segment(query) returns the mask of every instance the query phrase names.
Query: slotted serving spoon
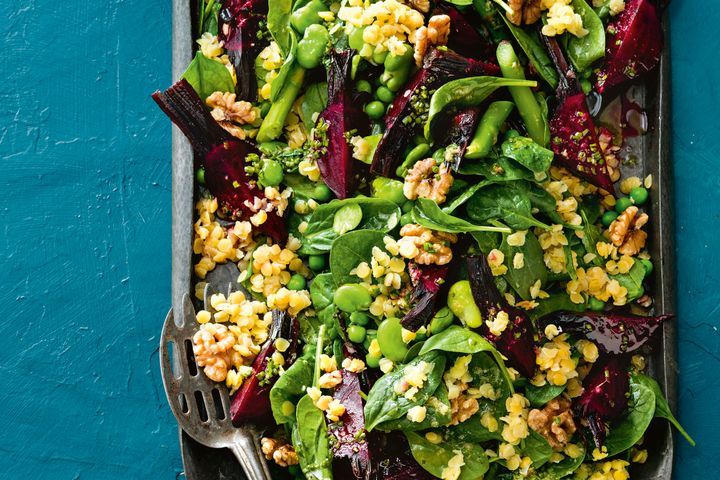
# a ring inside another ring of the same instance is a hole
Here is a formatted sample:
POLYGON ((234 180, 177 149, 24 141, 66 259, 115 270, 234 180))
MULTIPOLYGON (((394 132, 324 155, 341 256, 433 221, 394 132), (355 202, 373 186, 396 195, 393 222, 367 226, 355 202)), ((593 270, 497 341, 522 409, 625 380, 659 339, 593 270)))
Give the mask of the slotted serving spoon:
MULTIPOLYGON (((230 400, 227 388, 208 379, 197 367, 192 349, 192 338, 199 328, 195 318, 195 311, 190 298, 187 294, 183 297, 182 311, 178 316, 179 323, 175 319, 175 313, 171 310, 166 318, 161 337, 160 352, 161 372, 167 398, 179 426, 191 437, 199 443, 212 448, 229 448, 237 458, 249 480, 271 480, 271 476, 259 445, 255 429, 249 425, 238 427, 233 426, 230 414, 230 400)), ((205 292, 206 308, 210 306, 208 300, 211 291, 221 291, 227 294, 236 286, 237 270, 233 273, 220 268, 216 273, 214 280, 209 279, 205 292)))

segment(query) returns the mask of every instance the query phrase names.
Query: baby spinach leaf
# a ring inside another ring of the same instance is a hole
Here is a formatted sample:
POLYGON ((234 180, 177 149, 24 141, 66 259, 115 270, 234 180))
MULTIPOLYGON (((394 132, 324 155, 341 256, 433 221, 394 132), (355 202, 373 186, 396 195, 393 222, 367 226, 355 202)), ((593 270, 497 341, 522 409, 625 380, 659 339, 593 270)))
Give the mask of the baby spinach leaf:
POLYGON ((464 464, 461 468, 458 480, 476 480, 482 478, 489 468, 489 461, 482 446, 477 444, 456 442, 451 441, 438 444, 431 443, 423 436, 410 432, 405 432, 413 456, 420 466, 438 478, 443 478, 442 473, 452 458, 459 454, 463 456, 464 464))
POLYGON ((314 350, 309 348, 307 353, 299 358, 277 379, 270 392, 270 400, 273 416, 278 425, 291 422, 295 417, 294 413, 287 414, 287 405, 291 404, 294 406, 300 397, 304 395, 306 387, 311 386, 313 382, 314 360, 314 350))
POLYGON ((235 86, 232 77, 227 69, 222 63, 206 57, 198 50, 193 60, 182 75, 182 78, 188 81, 198 95, 204 102, 206 98, 216 91, 225 92, 235 92, 235 86))
POLYGON ((583 312, 587 309, 585 303, 579 304, 572 302, 568 294, 564 292, 551 294, 547 299, 542 299, 538 300, 538 306, 529 312, 530 315, 533 320, 540 318, 548 314, 559 311, 583 312))
POLYGON ((526 478, 529 480, 558 480, 568 476, 578 469, 585 459, 586 453, 584 448, 582 454, 577 458, 566 457, 560 462, 555 464, 551 463, 547 463, 540 469, 526 478))
POLYGON ((435 201, 423 198, 419 198, 412 212, 413 218, 415 222, 425 227, 438 231, 453 233, 486 232, 504 232, 509 233, 509 229, 504 227, 488 226, 479 226, 457 217, 451 215, 445 212, 439 207, 435 201))
POLYGON ((523 300, 533 300, 530 291, 531 287, 540 279, 542 286, 547 282, 548 272, 543 259, 543 250, 537 238, 531 230, 526 231, 525 243, 521 246, 512 246, 507 243, 507 236, 504 236, 500 249, 503 253, 507 261, 508 270, 505 277, 512 288, 523 300), (521 254, 524 260, 522 268, 516 268, 513 260, 516 254, 521 254))
POLYGON ((628 289, 627 297, 627 301, 630 302, 638 298, 644 294, 644 290, 643 283, 646 273, 644 266, 638 261, 636 261, 628 272, 624 274, 620 274, 610 275, 610 278, 616 280, 624 287, 628 289))
POLYGON ((556 210, 557 203, 554 197, 542 187, 536 184, 528 182, 517 182, 524 188, 532 207, 537 209, 554 224, 563 224, 564 220, 556 210))
POLYGON ((595 225, 589 221, 584 211, 580 211, 583 218, 583 235, 581 241, 587 253, 593 253, 595 256, 591 262, 597 266, 603 266, 603 262, 602 257, 599 256, 596 246, 598 242, 602 240, 600 229, 595 225))
POLYGON ((531 384, 528 384, 525 389, 525 396, 533 407, 542 407, 551 400, 557 397, 564 392, 566 387, 566 385, 558 386, 547 383, 544 385, 539 387, 531 384))
POLYGON ((680 424, 673 414, 658 382, 652 378, 642 374, 636 373, 631 376, 631 382, 642 384, 651 390, 655 396, 655 417, 663 418, 669 421, 678 431, 693 447, 697 444, 695 442, 680 424))
POLYGON ((535 69, 543 80, 548 83, 553 90, 557 89, 559 81, 557 71, 553 62, 546 51, 536 33, 532 30, 527 30, 513 24, 508 20, 502 11, 498 16, 504 20, 508 28, 523 51, 535 69))
POLYGON ((441 382, 437 389, 424 405, 427 409, 425 419, 421 422, 414 422, 410 420, 405 416, 398 419, 384 422, 377 426, 377 430, 388 431, 396 430, 405 431, 418 431, 441 427, 450 424, 452 415, 451 406, 448 397, 448 391, 446 386, 441 382))
POLYGON ((306 88, 305 94, 303 95, 300 106, 300 117, 307 130, 310 131, 315 125, 314 118, 326 108, 328 100, 327 82, 320 82, 312 84, 306 88))
POLYGON ((292 441, 298 455, 301 470, 308 480, 332 480, 331 457, 327 428, 323 412, 316 407, 309 396, 305 395, 299 401, 296 408, 296 414, 297 422, 293 425, 292 434, 292 441))
POLYGON ((295 70, 297 43, 297 35, 293 29, 289 29, 288 34, 289 34, 290 42, 285 54, 285 58, 277 76, 271 81, 271 89, 270 100, 273 102, 277 101, 291 72, 295 70))
POLYGON ((515 185, 509 183, 501 185, 491 185, 477 192, 469 201, 467 205, 467 212, 470 218, 477 222, 486 222, 496 218, 514 229, 523 230, 536 226, 545 229, 551 228, 547 225, 534 218, 531 212, 531 204, 527 194, 515 185))
POLYGON ((463 190, 442 208, 442 211, 447 214, 451 214, 458 208, 468 201, 477 191, 493 182, 484 181, 475 184, 471 187, 463 189, 463 190))
POLYGON ((330 253, 329 263, 333 281, 337 285, 342 285, 348 283, 356 283, 361 280, 356 276, 349 273, 356 267, 362 262, 370 262, 372 255, 372 249, 376 246, 382 248, 384 247, 384 242, 385 232, 376 230, 357 230, 348 233, 338 238, 333 244, 330 253))
POLYGON ((450 81, 437 89, 431 97, 427 121, 424 129, 425 137, 429 139, 431 135, 431 127, 435 119, 442 111, 451 106, 464 107, 478 106, 491 94, 500 87, 517 86, 535 87, 538 82, 487 76, 477 76, 450 81))
POLYGON ((287 56, 291 47, 291 41, 292 30, 290 24, 290 16, 292 9, 292 0, 268 0, 267 26, 268 30, 283 54, 287 56))
POLYGON ((531 458, 534 467, 538 468, 547 463, 550 459, 553 453, 553 449, 544 437, 530 428, 529 435, 523 440, 522 449, 522 454, 531 458))
POLYGON ((511 391, 513 390, 511 377, 508 372, 501 355, 492 344, 479 334, 458 325, 453 325, 437 334, 433 335, 426 340, 421 350, 421 355, 437 350, 446 352, 466 354, 474 354, 482 352, 487 352, 491 354, 497 363, 511 391))
POLYGON ((626 416, 617 422, 611 425, 605 444, 609 456, 614 456, 627 450, 637 443, 644 434, 653 418, 655 413, 656 401, 653 391, 644 384, 635 382, 630 382, 631 403, 626 416))
POLYGON ((516 161, 533 172, 538 173, 546 172, 550 168, 554 155, 552 151, 541 146, 534 142, 531 138, 519 136, 512 136, 504 141, 501 146, 501 150, 503 155, 516 161))
POLYGON ((323 273, 315 277, 310 284, 310 294, 314 309, 319 311, 331 305, 333 301, 334 292, 337 288, 331 273, 323 273))
POLYGON ((459 173, 466 175, 482 175, 490 182, 496 183, 501 182, 519 180, 525 180, 534 181, 534 174, 529 170, 513 160, 503 156, 494 157, 464 162, 461 167, 459 173))
POLYGON ((307 220, 308 226, 302 236, 303 247, 322 252, 330 251, 333 241, 340 236, 333 228, 335 214, 346 205, 357 204, 362 210, 362 220, 355 230, 375 230, 388 232, 397 226, 401 213, 399 207, 393 202, 376 198, 357 197, 343 200, 335 200, 319 206, 307 220))
POLYGON ((582 19, 583 26, 589 33, 583 37, 577 37, 573 35, 567 34, 567 50, 568 56, 578 72, 583 72, 589 69, 593 63, 605 55, 606 40, 605 35, 605 29, 601 19, 589 5, 585 0, 572 0, 572 6, 574 10, 582 19))
POLYGON ((446 361, 445 356, 439 352, 430 352, 426 354, 421 354, 408 364, 399 366, 394 370, 382 376, 373 386, 368 395, 365 407, 365 418, 367 431, 371 431, 382 423, 392 420, 396 420, 406 415, 410 408, 417 405, 424 405, 430 397, 437 389, 442 379, 446 361), (415 368, 421 362, 425 362, 431 367, 426 379, 422 386, 414 396, 412 400, 396 393, 394 389, 395 384, 401 381, 409 367, 415 368))

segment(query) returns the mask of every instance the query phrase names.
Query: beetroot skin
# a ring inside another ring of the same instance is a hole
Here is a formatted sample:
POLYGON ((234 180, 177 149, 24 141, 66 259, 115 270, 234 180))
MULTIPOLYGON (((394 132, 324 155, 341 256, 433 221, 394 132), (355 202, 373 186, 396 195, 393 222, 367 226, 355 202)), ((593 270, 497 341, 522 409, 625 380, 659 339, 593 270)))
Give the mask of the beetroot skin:
POLYGON ((408 267, 413 286, 410 302, 412 306, 410 310, 406 313, 401 322, 404 328, 412 331, 416 331, 431 320, 437 310, 437 306, 442 287, 446 285, 445 280, 447 278, 449 267, 448 265, 441 266, 433 265, 427 266, 414 263, 410 263, 408 267))
POLYGON ((607 39, 606 58, 605 64, 598 71, 596 77, 596 90, 601 93, 612 87, 633 79, 653 69, 658 65, 663 45, 663 36, 660 21, 656 7, 648 0, 628 0, 624 11, 617 16, 606 28, 607 39))
POLYGON ((337 478, 364 480, 369 478, 372 468, 369 444, 364 438, 364 428, 365 424, 364 409, 361 396, 361 382, 358 374, 342 369, 342 383, 335 389, 334 398, 341 402, 346 410, 339 423, 329 425, 329 431, 335 437, 336 441, 333 445, 333 455, 335 459, 333 463, 333 470, 337 478))

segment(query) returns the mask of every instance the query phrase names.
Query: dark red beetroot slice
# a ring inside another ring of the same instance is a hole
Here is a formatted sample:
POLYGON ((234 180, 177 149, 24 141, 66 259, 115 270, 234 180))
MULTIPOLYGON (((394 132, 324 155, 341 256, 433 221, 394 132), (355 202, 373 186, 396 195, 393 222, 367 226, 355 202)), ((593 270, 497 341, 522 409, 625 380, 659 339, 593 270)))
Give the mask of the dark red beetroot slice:
POLYGON ((352 158, 352 149, 345 134, 354 130, 356 135, 366 135, 369 131, 369 120, 366 114, 353 103, 348 85, 350 78, 352 51, 346 50, 338 52, 333 50, 331 54, 331 60, 328 72, 328 106, 320 115, 317 130, 321 127, 325 129, 326 148, 322 151, 318 161, 318 166, 324 181, 337 197, 343 199, 351 195, 358 183, 356 179, 358 162, 352 158))
POLYGON ((596 343, 603 352, 613 354, 621 354, 633 352, 647 343, 651 338, 653 334, 664 321, 670 319, 674 315, 666 315, 651 317, 646 317, 634 315, 607 314, 591 312, 580 313, 572 312, 559 312, 545 316, 538 321, 542 328, 551 323, 560 326, 563 332, 582 336, 596 343))
POLYGON ((334 396, 346 409, 345 414, 340 418, 340 422, 329 425, 329 430, 336 440, 333 446, 333 453, 335 460, 333 464, 333 470, 336 478, 351 479, 369 479, 372 467, 369 447, 364 435, 364 410, 361 395, 361 384, 359 374, 342 369, 342 383, 335 389, 334 396))
POLYGON ((628 0, 624 11, 617 16, 606 28, 607 38, 606 59, 604 64, 597 73, 596 80, 596 89, 601 93, 614 86, 619 85, 653 69, 658 65, 663 45, 663 37, 660 21, 656 7, 649 0, 628 0))
POLYGON ((370 170, 374 174, 387 177, 394 175, 394 170, 403 159, 403 152, 416 133, 420 132, 424 123, 423 112, 414 111, 415 105, 429 102, 433 90, 453 79, 484 75, 499 75, 499 66, 486 62, 476 61, 446 50, 433 49, 424 59, 422 68, 416 72, 404 90, 396 96, 385 117, 386 130, 377 147, 370 170))
POLYGON ((278 310, 273 310, 273 322, 269 334, 268 339, 253 363, 253 375, 245 381, 240 389, 233 397, 230 410, 233 423, 239 425, 251 422, 257 424, 272 424, 272 416, 269 395, 271 389, 277 379, 277 375, 268 376, 266 371, 270 358, 276 350, 274 344, 276 339, 283 338, 289 341, 290 345, 283 355, 285 359, 284 368, 288 369, 297 358, 299 325, 297 319, 291 316, 286 312, 278 310))
POLYGON ((467 266, 473 297, 484 319, 494 318, 501 310, 508 314, 510 321, 507 327, 500 336, 493 335, 485 323, 479 328, 481 334, 495 345, 498 351, 507 357, 510 365, 518 370, 523 376, 530 378, 534 375, 536 358, 535 351, 533 325, 525 311, 509 305, 498 289, 485 256, 481 255, 467 256, 467 266))
POLYGON ((446 284, 445 279, 447 278, 449 267, 448 265, 441 266, 435 265, 419 265, 415 263, 410 263, 408 268, 413 286, 413 290, 410 299, 411 309, 406 313, 401 322, 403 327, 412 331, 416 331, 423 326, 428 324, 436 312, 438 301, 441 296, 442 287, 446 284))
POLYGON ((457 53, 466 57, 477 60, 486 60, 495 58, 495 47, 493 43, 489 41, 489 37, 481 35, 473 25, 482 25, 482 19, 471 8, 461 13, 458 9, 451 5, 445 2, 436 4, 433 10, 433 15, 444 14, 450 16, 450 34, 448 40, 447 46, 457 53))
MULTIPOLYGON (((206 155, 204 163, 206 184, 211 193, 218 198, 222 210, 231 218, 247 220, 257 212, 254 206, 256 200, 261 201, 265 198, 264 192, 258 187, 255 181, 250 179, 245 171, 245 159, 248 154, 253 153, 259 154, 256 148, 250 143, 240 140, 225 141, 213 149, 206 155)), ((287 237, 287 232, 284 220, 273 210, 267 213, 267 220, 256 228, 280 243, 284 242, 287 237)))
POLYGON ((405 436, 399 432, 383 433, 376 430, 370 433, 370 442, 374 465, 372 479, 377 480, 431 480, 435 478, 420 466, 412 456, 405 436))
POLYGON ((225 0, 219 13, 219 38, 223 41, 229 58, 235 69, 237 79, 236 92, 239 99, 253 101, 257 100, 257 86, 254 65, 255 59, 260 51, 267 42, 259 35, 261 24, 265 19, 268 8, 267 0, 225 0))
POLYGON ((610 355, 603 358, 595 364, 590 372, 583 382, 584 392, 575 402, 574 408, 577 414, 584 420, 592 435, 596 446, 601 449, 606 436, 606 424, 620 417, 627 408, 628 404, 629 384, 628 361, 627 356, 610 355))
POLYGON ((171 120, 183 133, 188 139, 199 156, 203 157, 214 147, 226 141, 234 138, 215 121, 208 111, 205 105, 192 87, 186 80, 182 79, 163 92, 157 91, 151 96, 158 105, 171 120))
POLYGON ((447 132, 442 141, 441 145, 446 147, 453 144, 458 147, 457 151, 453 156, 451 163, 453 169, 457 170, 464 155, 467 147, 472 139, 480 117, 480 109, 476 107, 472 107, 460 111, 453 116, 450 120, 450 124, 446 131, 447 132))

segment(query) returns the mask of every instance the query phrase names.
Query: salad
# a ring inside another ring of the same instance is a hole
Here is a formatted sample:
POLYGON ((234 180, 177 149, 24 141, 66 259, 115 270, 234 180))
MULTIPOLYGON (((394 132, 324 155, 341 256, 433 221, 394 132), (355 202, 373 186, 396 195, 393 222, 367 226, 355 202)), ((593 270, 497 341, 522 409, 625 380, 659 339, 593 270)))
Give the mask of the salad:
POLYGON ((624 145, 647 128, 642 108, 631 100, 627 90, 659 63, 663 39, 658 6, 649 0, 340 0, 201 0, 197 17, 197 53, 180 81, 153 98, 193 144, 196 163, 196 218, 193 247, 198 330, 193 340, 195 360, 206 376, 231 390, 233 422, 260 426, 262 449, 278 478, 337 479, 625 479, 651 455, 644 437, 654 418, 665 418, 693 443, 672 414, 658 382, 648 375, 646 364, 654 336, 673 315, 655 315, 648 277, 654 271, 646 233, 652 176, 641 178, 622 171, 635 160, 624 145), (235 292, 212 292, 210 277, 219 268, 230 268, 237 279, 235 292))

